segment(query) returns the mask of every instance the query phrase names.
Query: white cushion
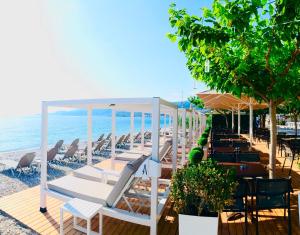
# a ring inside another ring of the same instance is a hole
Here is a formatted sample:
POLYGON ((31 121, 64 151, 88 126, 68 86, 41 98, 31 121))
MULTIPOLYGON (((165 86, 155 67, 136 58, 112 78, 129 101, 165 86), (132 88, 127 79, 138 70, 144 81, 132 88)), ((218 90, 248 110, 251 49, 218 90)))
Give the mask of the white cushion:
POLYGON ((111 185, 93 181, 91 181, 80 178, 74 176, 68 175, 52 181, 48 182, 48 189, 49 189, 62 194, 68 196, 72 198, 77 198, 105 205, 107 199, 113 188, 113 186, 111 185))
MULTIPOLYGON (((103 175, 104 174, 100 173, 104 171, 100 168, 98 168, 91 166, 85 166, 73 171, 73 175, 77 177, 85 179, 99 182, 103 182, 102 179, 103 179, 103 175)), ((107 183, 113 185, 118 181, 118 176, 108 175, 106 176, 107 180, 107 183)))

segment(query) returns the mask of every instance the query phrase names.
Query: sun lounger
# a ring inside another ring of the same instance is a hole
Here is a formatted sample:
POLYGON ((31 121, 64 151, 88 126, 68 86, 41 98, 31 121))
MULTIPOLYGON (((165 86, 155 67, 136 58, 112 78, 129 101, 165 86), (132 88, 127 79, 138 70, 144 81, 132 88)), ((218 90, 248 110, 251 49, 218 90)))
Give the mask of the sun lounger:
POLYGON ((65 140, 60 140, 55 144, 56 145, 53 147, 58 149, 58 151, 62 148, 64 141, 65 140))
POLYGON ((79 144, 79 138, 76 138, 71 144, 70 146, 75 146, 79 144))
MULTIPOLYGON (((118 175, 114 175, 113 177, 109 175, 105 176, 105 170, 98 167, 92 166, 84 166, 84 167, 77 169, 73 171, 73 175, 75 175, 82 178, 95 181, 102 182, 105 180, 111 183, 115 182, 118 177, 115 177, 118 175), (108 178, 103 178, 103 177, 107 177, 108 178)), ((149 156, 151 155, 151 151, 147 150, 143 151, 137 150, 138 151, 134 151, 124 152, 116 155, 113 161, 123 162, 124 165, 131 161, 132 161, 136 160, 145 156, 149 156)), ((159 153, 161 161, 162 159, 163 161, 170 152, 172 147, 170 143, 171 142, 165 142, 165 144, 161 147, 159 153)))
POLYGON ((76 154, 78 150, 78 146, 76 145, 71 145, 68 149, 65 154, 61 155, 63 154, 56 155, 54 160, 59 162, 62 163, 66 163, 78 160, 76 156, 76 154))
MULTIPOLYGON (((120 175, 119 179, 114 185, 88 180, 74 176, 69 175, 50 182, 47 184, 48 188, 47 190, 48 194, 66 201, 70 200, 72 198, 76 198, 100 204, 102 207, 100 211, 100 220, 102 220, 102 216, 104 215, 130 222, 147 226, 151 226, 153 222, 148 214, 143 214, 139 213, 139 208, 134 210, 128 199, 134 197, 139 200, 141 206, 144 207, 149 205, 150 195, 142 194, 144 195, 137 195, 136 191, 130 194, 130 189, 139 180, 135 176, 137 171, 147 157, 145 156, 134 161, 127 163, 120 175), (129 209, 117 208, 117 205, 121 200, 125 202, 129 209), (148 203, 143 202, 147 199, 148 203)), ((159 208, 157 216, 155 219, 159 219, 163 210, 169 190, 166 190, 164 194, 160 194, 158 198, 159 208)), ((100 235, 103 229, 100 226, 100 235)), ((166 181, 160 183, 166 184, 166 181)))
POLYGON ((19 161, 9 160, 4 160, 0 161, 0 164, 3 164, 5 170, 10 169, 12 174, 15 175, 16 172, 19 172, 18 176, 19 176, 23 173, 26 173, 26 169, 28 171, 32 171, 32 163, 34 159, 36 154, 35 152, 30 152, 32 153, 26 153, 24 156, 23 155, 19 161))
POLYGON ((101 134, 97 141, 98 142, 102 141, 104 137, 104 134, 101 134))

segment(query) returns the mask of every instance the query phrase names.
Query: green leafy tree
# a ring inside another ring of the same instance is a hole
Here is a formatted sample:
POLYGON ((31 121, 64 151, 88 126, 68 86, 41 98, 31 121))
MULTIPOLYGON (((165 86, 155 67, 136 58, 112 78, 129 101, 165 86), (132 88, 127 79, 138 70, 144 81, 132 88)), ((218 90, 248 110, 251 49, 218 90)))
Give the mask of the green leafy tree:
POLYGON ((201 109, 204 108, 204 104, 203 100, 202 100, 197 96, 192 96, 188 98, 188 101, 192 104, 197 108, 201 109))
POLYGON ((300 51, 299 47, 300 41, 300 7, 299 0, 277 0, 269 2, 265 0, 214 0, 211 8, 202 8, 202 16, 189 15, 184 9, 176 10, 176 5, 172 4, 169 10, 169 22, 176 32, 167 35, 173 42, 177 41, 179 48, 185 55, 187 59, 187 66, 194 78, 205 82, 210 88, 223 92, 229 92, 237 96, 245 94, 258 100, 268 103, 270 117, 270 133, 271 141, 269 166, 270 172, 270 177, 274 177, 276 150, 276 107, 284 101, 300 95, 300 51))

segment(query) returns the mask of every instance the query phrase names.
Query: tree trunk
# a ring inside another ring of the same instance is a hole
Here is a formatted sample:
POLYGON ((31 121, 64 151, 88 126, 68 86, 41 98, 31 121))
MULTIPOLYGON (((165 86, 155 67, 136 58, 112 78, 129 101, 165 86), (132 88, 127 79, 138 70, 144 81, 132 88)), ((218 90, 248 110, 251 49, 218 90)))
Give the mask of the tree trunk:
POLYGON ((262 128, 265 128, 266 116, 266 114, 263 114, 262 117, 262 128))
POLYGON ((294 118, 295 130, 295 137, 297 137, 297 114, 294 114, 294 118))
POLYGON ((277 133, 276 114, 276 105, 273 100, 270 100, 269 106, 270 124, 270 140, 269 159, 269 178, 275 178, 275 171, 276 155, 277 137, 277 133))

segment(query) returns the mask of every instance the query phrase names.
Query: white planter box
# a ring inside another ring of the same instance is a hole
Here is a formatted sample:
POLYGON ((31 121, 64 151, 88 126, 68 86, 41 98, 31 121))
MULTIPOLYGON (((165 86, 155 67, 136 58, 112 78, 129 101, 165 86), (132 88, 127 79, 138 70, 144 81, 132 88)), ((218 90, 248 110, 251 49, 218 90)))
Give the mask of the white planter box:
POLYGON ((218 233, 218 225, 219 217, 215 217, 195 216, 179 214, 179 235, 193 235, 197 234, 202 235, 200 234, 207 235, 217 235, 218 233))

